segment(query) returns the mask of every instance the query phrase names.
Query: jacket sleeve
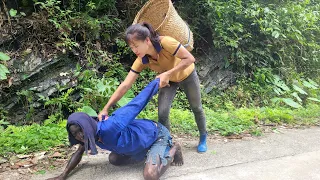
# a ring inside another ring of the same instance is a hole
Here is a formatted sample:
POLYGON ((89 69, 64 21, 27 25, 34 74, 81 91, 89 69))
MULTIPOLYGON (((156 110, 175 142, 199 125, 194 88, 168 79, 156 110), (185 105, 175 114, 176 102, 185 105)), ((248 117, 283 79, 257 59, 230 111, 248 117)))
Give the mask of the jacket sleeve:
POLYGON ((120 130, 124 129, 127 126, 133 121, 136 117, 145 107, 152 98, 158 91, 159 85, 159 79, 158 79, 151 81, 141 92, 126 105, 116 110, 108 119, 112 120, 115 126, 120 130))

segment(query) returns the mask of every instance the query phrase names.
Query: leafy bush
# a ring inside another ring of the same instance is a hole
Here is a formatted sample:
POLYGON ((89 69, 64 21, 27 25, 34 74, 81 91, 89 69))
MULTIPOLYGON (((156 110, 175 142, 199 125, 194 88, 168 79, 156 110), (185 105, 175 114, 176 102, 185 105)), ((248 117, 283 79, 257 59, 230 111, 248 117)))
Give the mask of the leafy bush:
POLYGON ((0 136, 0 141, 1 145, 0 150, 0 155, 4 156, 9 155, 12 153, 24 154, 36 151, 47 150, 53 147, 60 145, 67 145, 67 133, 65 128, 66 124, 66 121, 61 121, 57 124, 49 123, 45 123, 44 125, 34 124, 27 126, 15 126, 9 125, 6 129, 1 131, 0 136))
POLYGON ((274 74, 271 69, 262 68, 256 70, 251 77, 245 78, 239 78, 236 85, 230 87, 225 90, 214 90, 208 94, 202 93, 203 102, 207 107, 211 107, 217 109, 225 109, 245 107, 258 107, 271 106, 275 107, 284 106, 290 106, 294 108, 300 108, 309 104, 320 102, 320 89, 318 83, 311 79, 297 73, 290 75, 290 79, 284 80, 279 76, 274 74))
MULTIPOLYGON (((290 108, 285 108, 281 107, 275 108, 268 107, 262 108, 245 108, 233 109, 232 111, 224 110, 218 110, 205 107, 205 112, 207 124, 207 130, 210 134, 218 132, 221 135, 226 136, 235 134, 250 133, 254 135, 261 135, 261 125, 271 125, 269 124, 278 125, 286 124, 297 125, 314 125, 320 121, 320 105, 312 104, 303 109, 293 110, 290 108)), ((199 135, 192 111, 187 110, 175 109, 171 109, 170 114, 171 131, 174 133, 184 133, 194 135, 199 135)), ((151 110, 143 111, 139 114, 139 118, 143 118, 157 120, 158 116, 156 108, 151 110)))
MULTIPOLYGON (((10 73, 8 69, 5 65, 1 64, 0 65, 0 80, 8 79, 7 78, 7 74, 8 74, 10 73)), ((4 53, 2 52, 0 52, 0 62, 2 61, 6 61, 10 60, 10 57, 4 53)))
MULTIPOLYGON (((189 1, 175 1, 175 5, 179 12, 189 24, 195 35, 196 53, 203 53, 199 50, 215 49, 215 51, 224 50, 230 51, 230 56, 225 57, 226 68, 229 64, 238 75, 237 84, 224 90, 215 90, 209 94, 202 94, 207 120, 208 132, 224 135, 240 134, 246 132, 257 135, 261 134, 260 124, 287 124, 310 125, 318 123, 320 114, 319 108, 320 92, 319 87, 320 29, 319 22, 320 0, 288 1, 232 0, 228 1, 220 0, 191 0, 189 1), (290 107, 298 107, 295 111, 290 107)), ((130 49, 120 37, 119 33, 124 31, 125 27, 134 11, 119 11, 121 4, 130 2, 110 0, 84 0, 80 1, 34 0, 36 6, 47 12, 48 20, 56 29, 55 47, 63 52, 73 52, 81 61, 73 75, 79 85, 68 90, 64 87, 58 87, 59 91, 56 97, 37 97, 35 93, 29 90, 19 92, 20 100, 27 109, 27 116, 25 120, 31 119, 34 112, 34 102, 41 101, 50 109, 50 117, 43 126, 35 124, 29 126, 19 127, 11 126, 6 122, 5 113, 1 112, 0 127, 0 143, 5 145, 0 148, 2 155, 8 152, 24 153, 48 148, 65 142, 66 134, 63 123, 52 124, 58 122, 71 112, 82 111, 95 115, 105 104, 117 87, 127 74, 128 68, 122 63, 128 58, 132 64, 133 55, 130 49), (111 50, 114 54, 106 52, 111 50)), ((183 92, 178 91, 172 106, 170 116, 173 133, 182 133, 197 134, 197 128, 186 97, 183 92)), ((157 74, 148 70, 141 73, 137 81, 132 88, 117 105, 117 108, 125 104, 150 82, 157 74)), ((157 95, 138 117, 157 120, 157 95)), ((4 61, 8 60, 7 56, 0 52, 0 79, 6 79, 9 72, 4 61)), ((12 15, 17 13, 11 10, 12 15)))
POLYGON ((236 72, 243 75, 243 71, 250 73, 257 68, 268 67, 278 70, 286 76, 289 71, 294 71, 299 73, 303 72, 312 77, 316 77, 319 73, 320 65, 319 61, 320 55, 319 37, 320 31, 319 20, 320 0, 290 1, 282 1, 238 0, 232 0, 228 1, 220 0, 199 0, 201 1, 192 0, 187 2, 177 2, 177 7, 181 14, 189 23, 194 32, 197 46, 206 50, 212 43, 215 51, 228 49, 231 55, 226 57, 226 64, 230 64, 236 72))
POLYGON ((64 53, 72 51, 75 54, 84 56, 87 62, 86 66, 93 67, 109 58, 102 49, 105 48, 105 44, 110 44, 117 34, 123 30, 120 19, 116 18, 117 11, 115 7, 116 1, 112 0, 105 1, 99 0, 71 1, 64 2, 56 0, 47 0, 43 1, 37 0, 34 4, 48 14, 48 21, 57 29, 58 41, 54 42, 56 48, 64 53), (104 44, 100 41, 103 40, 104 44))

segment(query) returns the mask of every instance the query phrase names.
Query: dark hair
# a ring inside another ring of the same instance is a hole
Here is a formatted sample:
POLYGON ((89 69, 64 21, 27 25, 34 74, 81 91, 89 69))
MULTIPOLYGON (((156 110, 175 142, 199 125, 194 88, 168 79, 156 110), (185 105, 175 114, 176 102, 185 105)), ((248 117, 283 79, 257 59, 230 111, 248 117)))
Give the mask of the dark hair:
POLYGON ((159 42, 159 36, 157 32, 152 28, 151 24, 144 22, 140 24, 135 24, 128 27, 125 33, 125 40, 128 45, 132 40, 144 40, 148 37, 149 37, 153 45, 154 44, 158 42, 159 42))

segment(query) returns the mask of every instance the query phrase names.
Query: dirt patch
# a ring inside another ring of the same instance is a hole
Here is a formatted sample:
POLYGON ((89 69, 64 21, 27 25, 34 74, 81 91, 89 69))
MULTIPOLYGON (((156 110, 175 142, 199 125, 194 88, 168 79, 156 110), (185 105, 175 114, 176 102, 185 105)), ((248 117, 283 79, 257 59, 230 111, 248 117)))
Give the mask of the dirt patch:
POLYGON ((0 158, 0 179, 3 180, 7 179, 10 180, 14 180, 18 179, 20 180, 29 179, 34 174, 44 174, 46 171, 55 169, 64 166, 72 154, 76 149, 76 147, 69 148, 67 147, 58 147, 46 152, 46 151, 34 153, 26 155, 14 155, 9 158, 0 158))

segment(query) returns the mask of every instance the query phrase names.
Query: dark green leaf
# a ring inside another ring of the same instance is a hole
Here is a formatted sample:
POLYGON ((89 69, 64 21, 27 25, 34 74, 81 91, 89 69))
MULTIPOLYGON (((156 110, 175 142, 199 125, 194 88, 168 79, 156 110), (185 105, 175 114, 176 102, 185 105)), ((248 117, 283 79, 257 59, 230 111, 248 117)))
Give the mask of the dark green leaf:
POLYGON ((301 108, 302 106, 294 101, 293 99, 289 98, 283 98, 283 100, 282 98, 283 102, 292 107, 297 108, 301 108))
POLYGON ((293 95, 291 96, 293 96, 300 102, 302 102, 301 98, 300 98, 296 92, 295 92, 291 94, 293 95))
POLYGON ((302 89, 296 85, 293 85, 293 88, 297 91, 302 94, 308 95, 307 92, 306 92, 302 89))
POLYGON ((13 9, 10 9, 9 13, 11 17, 13 17, 17 15, 17 10, 13 9))
POLYGON ((308 97, 310 98, 306 98, 308 99, 316 102, 320 102, 320 100, 316 98, 308 97))
POLYGON ((130 90, 118 101, 118 105, 122 107, 123 106, 127 104, 129 102, 134 98, 134 94, 132 90, 130 90))
POLYGON ((89 115, 90 116, 97 116, 98 115, 94 109, 88 106, 85 106, 83 107, 81 112, 83 112, 89 115))
POLYGON ((6 61, 11 59, 10 58, 10 57, 4 53, 2 52, 0 52, 0 60, 6 61))

